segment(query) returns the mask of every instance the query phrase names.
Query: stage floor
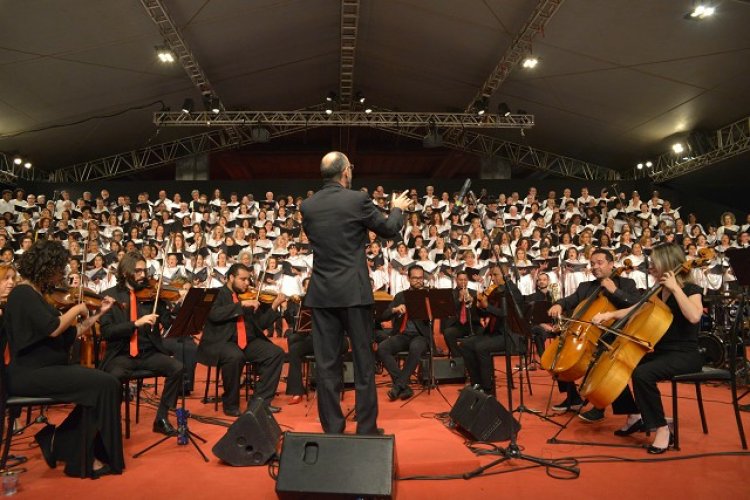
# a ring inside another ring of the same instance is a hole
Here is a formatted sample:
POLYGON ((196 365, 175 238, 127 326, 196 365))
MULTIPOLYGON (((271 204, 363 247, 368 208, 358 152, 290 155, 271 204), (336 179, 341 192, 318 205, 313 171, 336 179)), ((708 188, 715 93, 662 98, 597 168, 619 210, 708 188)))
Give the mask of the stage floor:
MULTIPOLYGON (((406 480, 413 475, 463 474, 498 457, 477 455, 466 446, 465 439, 436 418, 451 409, 439 392, 424 393, 404 407, 387 399, 388 378, 382 375, 377 378, 379 386, 379 426, 395 436, 397 464, 396 498, 460 499, 513 497, 517 499, 560 498, 711 498, 737 499, 750 497, 750 455, 743 456, 726 386, 706 386, 704 396, 710 434, 702 434, 693 387, 683 386, 680 391, 681 452, 671 450, 655 458, 643 449, 547 443, 558 427, 528 414, 522 415, 518 441, 524 453, 548 459, 577 458, 581 475, 576 479, 515 458, 492 468, 483 475, 469 480, 406 480)), ((159 438, 150 431, 155 409, 142 403, 140 424, 132 424, 132 438, 125 440, 126 472, 120 476, 105 477, 95 481, 65 477, 59 465, 54 471, 45 465, 31 437, 41 426, 35 425, 14 439, 12 453, 28 456, 27 471, 19 477, 22 498, 160 498, 177 495, 190 499, 213 498, 275 498, 274 483, 267 466, 235 468, 221 463, 211 453, 211 447, 227 431, 225 427, 191 419, 189 428, 209 442, 201 446, 211 461, 206 464, 192 446, 178 446, 174 438, 136 460, 132 455, 159 438)), ((623 417, 613 416, 609 413, 602 423, 587 424, 575 417, 559 439, 608 443, 648 444, 651 439, 640 433, 630 438, 617 438, 612 432, 623 424, 623 417)), ((273 401, 284 409, 275 416, 283 431, 321 432, 314 400, 288 406, 290 397, 282 394, 273 401)), ((525 391, 525 405, 543 411, 550 396, 552 381, 545 371, 531 371, 533 395, 525 391)), ((209 404, 201 404, 206 370, 199 365, 196 389, 187 406, 194 415, 231 422, 209 404)), ((462 385, 440 385, 440 391, 451 404, 455 403, 462 385)), ((499 401, 507 407, 504 372, 497 371, 499 401)), ((345 412, 352 409, 355 395, 347 390, 342 404, 345 412)), ((662 385, 665 407, 671 412, 669 385, 662 385)), ((62 410, 51 410, 49 417, 54 424, 62 419, 62 410)), ((750 429, 750 413, 742 414, 745 427, 750 429)), ((561 424, 568 419, 567 414, 553 417, 561 424)), ((555 387, 552 404, 561 399, 555 387)), ((350 421, 346 432, 353 432, 356 424, 350 421)), ((514 392, 514 406, 518 405, 518 387, 514 392)))

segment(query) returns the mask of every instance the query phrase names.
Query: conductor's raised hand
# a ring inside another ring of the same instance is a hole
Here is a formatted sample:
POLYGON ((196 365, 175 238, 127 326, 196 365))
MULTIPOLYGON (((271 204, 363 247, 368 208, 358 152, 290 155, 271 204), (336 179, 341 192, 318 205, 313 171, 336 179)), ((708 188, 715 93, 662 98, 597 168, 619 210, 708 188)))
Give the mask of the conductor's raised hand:
POLYGON ((408 196, 409 190, 407 189, 402 193, 398 196, 393 198, 391 202, 391 208, 398 208, 402 210, 402 211, 406 209, 409 205, 411 201, 408 196))

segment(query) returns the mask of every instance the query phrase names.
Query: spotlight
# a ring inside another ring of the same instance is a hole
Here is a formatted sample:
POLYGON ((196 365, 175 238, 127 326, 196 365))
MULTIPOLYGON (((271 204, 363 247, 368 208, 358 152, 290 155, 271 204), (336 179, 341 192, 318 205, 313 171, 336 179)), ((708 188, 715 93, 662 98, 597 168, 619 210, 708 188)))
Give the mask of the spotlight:
POLYGON ((533 56, 529 56, 524 59, 522 63, 522 67, 526 69, 531 69, 535 68, 538 64, 539 63, 539 59, 533 56))
POLYGON ((368 107, 365 107, 364 111, 367 115, 368 114, 372 113, 373 110, 372 109, 370 106, 366 106, 368 107))
POLYGON ((487 97, 482 97, 475 102, 475 109, 478 116, 480 116, 484 115, 487 111, 488 105, 488 101, 487 97))
POLYGON ((360 92, 358 92, 355 97, 356 101, 360 103, 360 104, 364 104, 366 100, 365 95, 360 92))
POLYGON ((32 167, 32 163, 30 161, 26 161, 23 166, 25 167, 23 168, 30 169, 32 167))
POLYGON ((176 58, 171 50, 164 46, 156 46, 155 48, 159 61, 166 64, 171 64, 175 62, 176 58))
POLYGON ((335 92, 331 91, 326 97, 326 102, 327 102, 331 103, 336 101, 337 99, 337 95, 335 92))
POLYGON ((208 104, 207 108, 211 110, 212 113, 217 114, 221 112, 219 101, 217 97, 211 96, 208 100, 208 104))
POLYGON ((186 114, 188 114, 192 112, 194 107, 194 103, 193 99, 189 98, 188 98, 184 100, 182 107, 182 112, 186 114))
POLYGON ((672 145, 672 149, 675 154, 681 154, 683 151, 684 153, 684 146, 680 143, 679 142, 672 145))
POLYGON ((498 114, 502 116, 507 117, 511 114, 511 110, 507 104, 503 102, 498 105, 498 114))
POLYGON ((23 162, 22 158, 18 156, 16 156, 15 158, 14 156, 13 163, 16 165, 21 165, 23 162))
POLYGON ((327 106, 325 110, 325 112, 327 115, 331 115, 333 112, 333 110, 331 106, 327 106))
POLYGON ((686 17, 693 19, 701 20, 712 16, 715 12, 715 7, 707 2, 698 2, 695 6, 692 11, 690 11, 686 17))
POLYGON ((644 164, 642 163, 638 163, 636 166, 638 170, 642 170, 644 166, 644 164))
POLYGON ((653 167, 653 163, 651 161, 647 161, 645 164, 645 165, 647 168, 651 168, 653 167))

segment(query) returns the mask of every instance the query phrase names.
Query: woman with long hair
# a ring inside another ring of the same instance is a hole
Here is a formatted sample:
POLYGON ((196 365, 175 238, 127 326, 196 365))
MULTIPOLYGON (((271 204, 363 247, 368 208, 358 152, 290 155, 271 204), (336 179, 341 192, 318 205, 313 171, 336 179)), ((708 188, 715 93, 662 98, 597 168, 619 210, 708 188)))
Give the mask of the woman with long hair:
POLYGON ((59 460, 65 463, 65 473, 72 476, 97 478, 106 474, 120 474, 124 467, 120 421, 120 382, 109 374, 78 365, 68 365, 69 350, 76 338, 86 332, 113 303, 112 298, 103 300, 101 310, 91 317, 86 305, 76 305, 63 314, 45 301, 44 294, 62 281, 69 254, 59 242, 40 240, 20 257, 18 271, 23 279, 10 293, 4 316, 4 327, 10 348, 9 393, 15 395, 49 397, 75 403, 76 407, 59 427, 48 424, 34 436, 47 463, 53 469, 59 460), (78 316, 86 318, 74 327, 74 322, 78 316), (88 426, 82 425, 87 411, 88 426), (82 450, 87 462, 82 463, 82 450))
MULTIPOLYGON (((640 431, 656 432, 654 440, 647 453, 663 454, 672 443, 672 434, 666 419, 657 383, 680 374, 701 371, 702 357, 698 348, 698 336, 703 309, 700 288, 690 281, 689 276, 673 271, 686 261, 685 254, 677 244, 660 244, 653 248, 650 271, 654 279, 662 285, 659 297, 670 309, 673 319, 665 334, 654 347, 652 352, 646 355, 635 369, 632 376, 633 394, 627 388, 618 399, 621 409, 629 413, 625 426, 614 433, 621 437, 640 431)), ((592 322, 601 323, 611 319, 620 320, 631 311, 633 307, 595 315, 592 322)))

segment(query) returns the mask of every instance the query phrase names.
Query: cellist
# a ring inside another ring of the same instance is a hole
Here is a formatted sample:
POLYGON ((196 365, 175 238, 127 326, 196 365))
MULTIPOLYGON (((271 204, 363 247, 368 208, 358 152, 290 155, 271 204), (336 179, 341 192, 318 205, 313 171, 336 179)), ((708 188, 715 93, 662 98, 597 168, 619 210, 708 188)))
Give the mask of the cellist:
MULTIPOLYGON (((653 250, 649 272, 661 285, 660 298, 669 308, 673 316, 672 323, 652 352, 645 356, 633 372, 632 379, 635 400, 628 387, 615 402, 629 414, 624 427, 615 431, 617 436, 626 436, 639 431, 655 431, 654 441, 647 451, 651 454, 663 454, 672 443, 672 434, 666 420, 657 382, 668 379, 676 375, 700 371, 702 366, 702 358, 698 349, 698 335, 702 310, 701 288, 690 281, 689 275, 671 272, 687 260, 683 251, 677 244, 665 243, 656 246, 653 250)), ((632 307, 609 312, 599 313, 592 318, 593 323, 601 323, 613 319, 621 319, 631 311, 632 307)))
MULTIPOLYGON (((639 293, 633 280, 619 276, 611 277, 614 266, 614 258, 611 252, 598 248, 591 253, 590 265, 595 280, 580 283, 573 294, 559 300, 549 309, 548 314, 554 318, 560 316, 564 310, 573 310, 583 301, 600 289, 606 298, 617 308, 623 308, 631 306, 639 300, 639 293)), ((557 411, 567 411, 580 406, 581 400, 573 382, 568 383, 562 382, 560 389, 567 391, 566 399, 551 408, 557 411)), ((578 415, 586 422, 598 422, 604 418, 604 409, 594 408, 578 415)))

